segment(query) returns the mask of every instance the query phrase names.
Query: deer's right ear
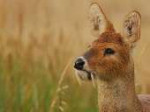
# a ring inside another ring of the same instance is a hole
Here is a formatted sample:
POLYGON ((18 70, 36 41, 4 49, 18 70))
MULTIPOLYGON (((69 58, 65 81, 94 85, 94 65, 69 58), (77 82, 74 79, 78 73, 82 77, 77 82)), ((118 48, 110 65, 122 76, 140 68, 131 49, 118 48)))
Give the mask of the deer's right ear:
POLYGON ((91 4, 89 12, 89 16, 90 24, 91 31, 93 35, 98 37, 99 35, 105 31, 107 26, 107 22, 108 22, 104 13, 103 12, 103 11, 100 6, 96 3, 92 3, 94 4, 91 4))

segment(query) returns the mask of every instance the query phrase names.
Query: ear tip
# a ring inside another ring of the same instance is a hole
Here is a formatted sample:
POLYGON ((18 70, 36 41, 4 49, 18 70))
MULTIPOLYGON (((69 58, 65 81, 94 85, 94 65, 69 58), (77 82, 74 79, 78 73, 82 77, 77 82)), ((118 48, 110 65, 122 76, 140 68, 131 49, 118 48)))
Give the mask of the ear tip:
POLYGON ((96 8, 100 8, 99 4, 96 2, 92 2, 90 5, 90 9, 96 8))
POLYGON ((140 17, 141 19, 141 13, 139 11, 135 10, 131 11, 129 14, 135 15, 140 17))
POLYGON ((90 6, 95 5, 99 6, 98 5, 98 3, 96 2, 92 2, 90 5, 90 6))

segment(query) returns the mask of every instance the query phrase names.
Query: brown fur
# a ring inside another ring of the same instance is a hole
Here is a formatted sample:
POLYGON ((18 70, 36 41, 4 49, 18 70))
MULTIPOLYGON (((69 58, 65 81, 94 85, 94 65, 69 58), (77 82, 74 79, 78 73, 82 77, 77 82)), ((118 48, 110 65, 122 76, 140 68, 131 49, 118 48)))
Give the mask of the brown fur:
MULTIPOLYGON (((128 64, 127 62, 129 61, 129 46, 123 42, 121 35, 117 33, 113 32, 104 32, 106 33, 102 33, 102 34, 97 40, 92 43, 91 48, 91 49, 84 54, 84 56, 87 60, 92 71, 95 71, 100 72, 98 71, 102 72, 98 74, 110 74, 112 75, 120 72, 124 72, 125 69, 128 64), (104 51, 107 48, 111 48, 116 52, 117 50, 117 54, 114 56, 106 57, 103 55, 104 51)), ((105 76, 106 78, 106 75, 105 76)))
MULTIPOLYGON (((134 43, 139 39, 138 34, 140 34, 139 27, 140 29, 140 18, 139 14, 135 11, 132 12, 125 22, 129 21, 128 25, 124 26, 124 33, 126 34, 122 35, 120 34, 115 32, 113 25, 108 21, 101 8, 100 9, 100 13, 104 15, 104 19, 106 19, 107 25, 106 23, 105 31, 99 35, 98 39, 95 40, 91 45, 89 49, 83 56, 87 61, 88 65, 88 66, 87 70, 95 74, 96 79, 97 77, 98 87, 98 92, 99 112, 150 112, 150 95, 142 95, 138 97, 135 92, 134 75, 134 66, 133 61, 131 55, 131 50, 134 43), (112 48, 115 52, 115 54, 106 56, 104 54, 106 48, 112 48), (133 25, 129 23, 135 23, 133 24, 137 26, 130 26, 134 28, 134 30, 128 29, 128 26, 133 25), (130 41, 127 42, 124 36, 129 36, 126 38, 130 41)), ((104 21, 102 20, 99 22, 101 23, 104 21)), ((96 23, 97 26, 100 23, 96 23)))
POLYGON ((130 55, 130 46, 123 41, 123 37, 119 34, 111 31, 111 32, 107 31, 107 32, 102 33, 98 39, 94 41, 90 47, 89 51, 87 51, 84 55, 84 56, 88 62, 89 67, 91 72, 93 70, 99 79, 98 82, 98 86, 99 106, 99 112, 150 112, 150 95, 145 98, 144 97, 146 96, 140 96, 140 100, 136 95, 135 91, 134 78, 134 68, 132 59, 130 55), (113 48, 117 54, 113 56, 104 57, 103 52, 104 48, 105 50, 107 48, 113 48))

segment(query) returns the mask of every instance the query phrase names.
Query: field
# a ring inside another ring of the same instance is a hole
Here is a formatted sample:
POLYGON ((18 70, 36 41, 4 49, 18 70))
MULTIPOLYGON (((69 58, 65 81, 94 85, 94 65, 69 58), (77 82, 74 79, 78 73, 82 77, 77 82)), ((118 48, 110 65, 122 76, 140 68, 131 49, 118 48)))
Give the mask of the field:
MULTIPOLYGON (((81 55, 87 48, 87 46, 95 39, 89 34, 88 19, 88 12, 89 0, 13 0, 0 0, 0 112, 97 112, 97 91, 90 82, 83 82, 82 86, 77 82, 73 68, 73 64, 76 57, 81 55)), ((119 0, 101 0, 101 4, 106 14, 115 25, 115 27, 120 33, 123 19, 126 14, 132 10, 138 10, 142 16, 142 28, 141 39, 138 43, 136 48, 133 53, 133 56, 135 61, 136 87, 137 93, 150 93, 150 57, 150 37, 150 18, 150 9, 149 5, 150 1, 146 0, 127 0, 123 1, 119 0)))

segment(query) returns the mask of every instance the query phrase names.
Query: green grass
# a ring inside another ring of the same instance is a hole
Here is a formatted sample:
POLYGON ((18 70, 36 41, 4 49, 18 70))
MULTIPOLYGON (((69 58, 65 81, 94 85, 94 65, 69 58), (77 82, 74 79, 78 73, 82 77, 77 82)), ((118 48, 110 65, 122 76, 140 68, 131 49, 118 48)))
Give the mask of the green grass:
MULTIPOLYGON (((57 97, 57 99, 53 109, 53 112, 61 112, 61 108, 66 112, 96 112, 97 110, 97 104, 96 91, 93 87, 89 87, 84 85, 83 86, 79 86, 75 80, 73 80, 69 77, 67 75, 67 71, 66 73, 62 83, 59 87, 63 89, 59 91, 61 92, 56 93, 57 88, 60 77, 58 74, 52 74, 45 69, 41 62, 38 62, 33 64, 27 69, 23 68, 22 60, 16 59, 12 59, 11 66, 11 68, 7 68, 8 64, 5 60, 1 59, 0 62, 0 112, 50 112, 50 106, 55 96, 57 97), (56 76, 55 80, 52 79, 51 75, 56 75, 56 76)), ((73 74, 68 74, 69 75, 75 75, 73 74)))

